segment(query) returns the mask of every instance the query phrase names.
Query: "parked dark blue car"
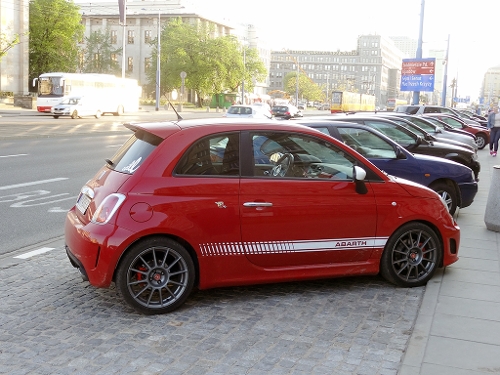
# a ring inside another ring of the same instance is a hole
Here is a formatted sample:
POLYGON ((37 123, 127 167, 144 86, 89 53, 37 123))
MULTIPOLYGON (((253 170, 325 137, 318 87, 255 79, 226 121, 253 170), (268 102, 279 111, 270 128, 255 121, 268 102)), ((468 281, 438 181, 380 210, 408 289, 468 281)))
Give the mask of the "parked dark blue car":
POLYGON ((315 128, 344 142, 364 156, 380 169, 393 176, 403 178, 425 185, 438 193, 447 204, 449 212, 453 215, 458 207, 462 208, 471 205, 478 190, 478 186, 471 168, 447 159, 421 154, 413 154, 380 132, 370 127, 350 122, 315 120, 304 120, 298 120, 300 124, 315 128))

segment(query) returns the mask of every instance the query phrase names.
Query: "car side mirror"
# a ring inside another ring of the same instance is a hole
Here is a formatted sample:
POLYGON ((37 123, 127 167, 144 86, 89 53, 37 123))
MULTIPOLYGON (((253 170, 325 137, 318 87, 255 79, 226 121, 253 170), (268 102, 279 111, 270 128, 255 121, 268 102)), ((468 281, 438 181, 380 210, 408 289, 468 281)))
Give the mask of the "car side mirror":
POLYGON ((397 147, 396 150, 396 158, 399 159, 407 159, 407 157, 405 153, 400 149, 402 148, 397 147))
POLYGON ((353 176, 355 184, 355 191, 359 194, 365 194, 369 191, 368 190, 364 181, 366 177, 366 171, 362 168, 358 166, 353 166, 353 176))

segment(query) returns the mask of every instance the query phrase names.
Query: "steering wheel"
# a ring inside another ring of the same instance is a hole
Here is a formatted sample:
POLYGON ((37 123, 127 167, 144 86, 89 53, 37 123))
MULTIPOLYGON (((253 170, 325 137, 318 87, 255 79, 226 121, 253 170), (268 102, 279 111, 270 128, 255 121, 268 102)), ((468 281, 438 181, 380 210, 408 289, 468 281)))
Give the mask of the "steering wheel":
POLYGON ((294 156, 290 153, 285 153, 276 161, 276 165, 272 168, 270 175, 274 177, 285 177, 289 169, 293 166, 294 160, 294 156))

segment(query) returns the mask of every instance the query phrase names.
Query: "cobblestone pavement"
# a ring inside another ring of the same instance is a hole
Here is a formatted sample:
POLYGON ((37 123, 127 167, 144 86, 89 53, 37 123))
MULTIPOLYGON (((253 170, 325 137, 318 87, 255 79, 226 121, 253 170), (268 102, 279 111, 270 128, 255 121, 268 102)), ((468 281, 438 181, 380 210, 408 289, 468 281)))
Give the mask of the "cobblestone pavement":
POLYGON ((114 289, 96 289, 84 282, 66 258, 63 247, 59 245, 52 251, 24 260, 0 261, 0 374, 169 374, 324 374, 395 375, 400 367, 424 292, 424 287, 409 289, 394 287, 378 277, 360 277, 246 287, 226 288, 195 292, 181 309, 167 315, 153 316, 139 315, 122 302, 114 289))

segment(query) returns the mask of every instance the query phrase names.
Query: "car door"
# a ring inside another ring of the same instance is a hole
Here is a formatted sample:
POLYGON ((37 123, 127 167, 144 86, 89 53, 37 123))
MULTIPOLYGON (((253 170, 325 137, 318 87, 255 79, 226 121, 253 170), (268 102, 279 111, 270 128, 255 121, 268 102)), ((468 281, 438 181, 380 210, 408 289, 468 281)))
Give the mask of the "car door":
POLYGON ((268 155, 267 170, 262 165, 263 157, 254 157, 255 171, 251 177, 242 178, 240 186, 240 211, 242 240, 248 260, 259 267, 287 267, 344 264, 350 262, 362 262, 368 260, 375 246, 380 247, 380 241, 375 238, 377 219, 377 212, 374 194, 368 183, 367 194, 357 194, 352 169, 357 160, 337 146, 318 138, 298 133, 282 132, 250 132, 247 139, 252 145, 254 155, 268 155), (282 160, 287 154, 291 155, 289 168, 287 160, 282 160))

